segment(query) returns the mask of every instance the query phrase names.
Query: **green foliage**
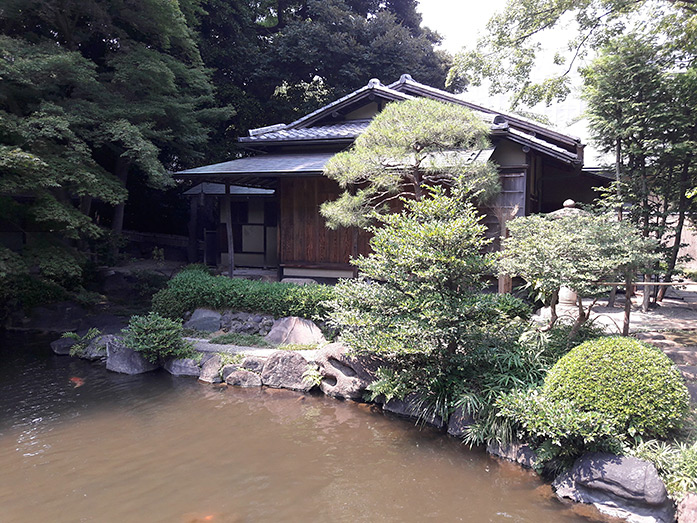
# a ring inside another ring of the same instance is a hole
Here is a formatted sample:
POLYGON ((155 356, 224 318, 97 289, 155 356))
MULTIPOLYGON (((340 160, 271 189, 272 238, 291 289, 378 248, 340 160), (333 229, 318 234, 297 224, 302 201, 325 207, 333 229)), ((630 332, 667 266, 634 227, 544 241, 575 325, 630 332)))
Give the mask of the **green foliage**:
POLYGON ((244 354, 240 353, 217 352, 218 356, 220 357, 221 363, 221 372, 223 366, 228 365, 237 365, 241 364, 244 359, 244 354))
POLYGON ((74 332, 66 332, 62 334, 62 338, 69 338, 75 340, 75 342, 70 348, 69 353, 71 357, 78 357, 83 355, 86 349, 92 340, 101 335, 101 331, 96 328, 90 328, 84 336, 81 336, 74 332))
POLYGON ((414 390, 414 384, 411 380, 412 376, 409 368, 402 367, 398 371, 389 367, 379 367, 376 372, 376 380, 367 386, 366 400, 370 401, 374 401, 380 397, 384 398, 385 403, 395 398, 403 401, 407 394, 414 390))
POLYGON ((697 492, 697 442, 689 443, 675 443, 653 440, 640 443, 636 448, 630 450, 630 454, 638 458, 646 460, 654 464, 665 484, 669 494, 677 503, 689 492, 697 492))
POLYGON ((493 165, 487 162, 470 161, 468 153, 489 147, 487 125, 469 109, 424 98, 391 103, 372 120, 368 128, 358 137, 350 150, 335 155, 325 166, 325 175, 338 182, 345 192, 335 202, 325 202, 320 209, 329 227, 348 226, 367 226, 378 215, 390 211, 389 202, 400 198, 422 199, 429 194, 427 187, 435 185, 447 185, 458 198, 476 197, 484 201, 499 191, 498 176, 493 165))
POLYGON ((250 334, 231 332, 209 339, 210 343, 216 344, 227 345, 251 346, 258 347, 271 347, 272 345, 267 342, 264 337, 257 334, 250 334))
MULTIPOLYGON (((574 290, 581 296, 591 296, 605 288, 601 282, 625 277, 640 268, 650 267, 657 259, 654 253, 655 242, 642 236, 631 223, 614 221, 607 216, 577 213, 554 218, 542 215, 520 217, 508 222, 509 236, 503 240, 503 249, 499 267, 502 274, 522 277, 536 296, 554 307, 561 287, 566 286, 574 290)), ((579 311, 579 324, 586 320, 579 311)))
MULTIPOLYGON (((93 200, 116 206, 124 204, 127 196, 125 185, 129 176, 146 179, 151 186, 161 187, 173 184, 167 171, 200 160, 209 125, 229 114, 229 109, 213 109, 213 91, 193 38, 193 32, 179 2, 145 0, 127 8, 122 3, 72 0, 9 0, 3 4, 0 28, 0 72, 4 84, 0 101, 0 192, 16 202, 6 219, 20 229, 43 233, 55 243, 84 247, 84 240, 97 238, 102 234, 91 208, 93 200)), ((117 212, 112 226, 119 232, 122 225, 117 212)), ((60 273, 59 278, 74 277, 60 273)))
POLYGON ((621 453, 624 433, 621 426, 614 418, 600 412, 592 411, 580 411, 573 402, 566 400, 554 400, 536 390, 530 391, 514 391, 501 395, 497 403, 497 417, 503 418, 512 423, 518 428, 518 435, 531 444, 536 449, 537 457, 536 467, 539 471, 555 472, 568 467, 585 452, 594 451, 621 453))
POLYGON ((549 371, 542 390, 546 399, 558 402, 570 401, 580 412, 595 412, 615 421, 620 432, 630 435, 665 436, 669 431, 680 427, 688 411, 689 395, 680 373, 669 359, 658 349, 627 337, 606 337, 586 342, 574 348, 549 371))
POLYGON ((440 189, 433 189, 431 197, 421 200, 404 201, 404 211, 380 217, 381 226, 372 228, 371 254, 353 261, 360 269, 361 278, 342 281, 335 287, 335 299, 329 304, 332 309, 330 324, 340 330, 342 339, 354 349, 389 353, 440 352, 467 351, 467 340, 477 336, 483 326, 499 321, 503 317, 495 299, 481 297, 479 293, 483 286, 482 276, 492 269, 492 257, 481 253, 488 241, 483 236, 484 228, 473 205, 447 196, 440 189))
POLYGON ((27 311, 37 306, 68 299, 68 292, 56 283, 31 275, 25 274, 0 278, 0 317, 5 317, 12 312, 18 310, 23 310, 27 311))
POLYGON ((289 344, 283 344, 276 347, 277 350, 295 351, 314 350, 319 348, 319 344, 309 344, 291 343, 289 344))
POLYGON ((309 364, 306 369, 303 373, 302 377, 303 381, 312 385, 318 387, 320 386, 323 378, 319 366, 314 364, 309 364))
POLYGON ((324 302, 333 298, 334 292, 333 288, 322 285, 300 286, 292 284, 275 283, 228 278, 224 276, 213 276, 201 270, 188 270, 180 273, 170 280, 166 288, 158 292, 153 298, 153 311, 171 318, 182 317, 185 312, 204 307, 220 310, 230 309, 240 311, 266 313, 276 317, 297 316, 308 318, 322 318, 327 314, 324 302))
MULTIPOLYGON (((658 2, 643 0, 628 2, 624 0, 582 0, 573 2, 554 0, 524 0, 517 2, 509 2, 503 11, 492 17, 487 26, 487 33, 481 37, 475 50, 465 50, 456 56, 454 68, 449 74, 449 79, 480 85, 484 78, 489 79, 491 91, 501 93, 515 93, 511 104, 525 103, 531 107, 540 102, 550 103, 553 99, 563 99, 569 94, 571 78, 569 74, 588 53, 590 48, 596 49, 612 38, 626 31, 627 27, 636 28, 667 42, 672 50, 675 66, 689 61, 696 51, 697 15, 692 1, 663 0, 658 2), (558 49, 550 49, 548 40, 542 45, 539 36, 552 29, 565 32, 569 40, 561 44, 558 49), (534 78, 533 71, 540 70, 539 63, 544 60, 546 72, 552 70, 541 80, 534 78), (572 20, 575 30, 567 31, 565 25, 572 20), (651 20, 650 24, 636 24, 637 20, 651 20), (549 51, 558 51, 550 60, 549 51), (543 48, 549 52, 545 55, 540 53, 543 48)), ((623 64, 622 67, 628 69, 641 64, 623 64)))
POLYGON ((191 357, 193 353, 193 346, 182 338, 182 321, 169 319, 151 311, 147 316, 132 316, 127 327, 124 331, 124 343, 129 347, 141 353, 145 359, 153 363, 161 362, 168 358, 173 358, 177 359, 191 357))

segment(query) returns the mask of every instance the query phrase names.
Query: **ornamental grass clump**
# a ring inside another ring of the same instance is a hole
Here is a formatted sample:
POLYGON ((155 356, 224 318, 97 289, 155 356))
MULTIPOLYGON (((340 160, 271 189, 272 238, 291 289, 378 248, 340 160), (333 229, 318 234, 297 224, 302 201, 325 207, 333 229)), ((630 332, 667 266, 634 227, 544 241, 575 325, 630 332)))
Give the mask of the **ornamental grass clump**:
POLYGON ((620 427, 630 436, 642 436, 663 437, 670 431, 680 427, 689 409, 689 395, 680 373, 667 356, 658 349, 634 339, 625 337, 605 337, 586 342, 576 347, 558 361, 550 370, 544 382, 542 393, 548 399, 554 401, 571 401, 580 411, 600 413, 617 421, 620 427))

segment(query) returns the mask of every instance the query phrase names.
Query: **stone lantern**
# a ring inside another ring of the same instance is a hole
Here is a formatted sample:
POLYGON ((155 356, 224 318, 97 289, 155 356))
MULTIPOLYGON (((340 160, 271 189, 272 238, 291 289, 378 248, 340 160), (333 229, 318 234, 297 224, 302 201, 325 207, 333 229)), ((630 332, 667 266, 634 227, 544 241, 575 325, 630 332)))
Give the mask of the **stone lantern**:
MULTIPOLYGON (((570 216, 588 214, 587 212, 577 208, 575 201, 571 199, 568 199, 563 202, 563 207, 546 215, 552 219, 556 219, 570 216)), ((578 299, 578 295, 574 290, 562 285, 560 289, 558 299, 560 305, 569 306, 576 306, 578 299)))

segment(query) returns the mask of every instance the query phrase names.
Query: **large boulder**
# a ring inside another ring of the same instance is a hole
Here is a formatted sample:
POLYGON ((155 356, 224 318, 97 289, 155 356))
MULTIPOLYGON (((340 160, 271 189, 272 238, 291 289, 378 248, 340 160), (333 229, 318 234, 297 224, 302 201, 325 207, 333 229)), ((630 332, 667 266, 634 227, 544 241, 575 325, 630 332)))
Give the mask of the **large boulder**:
POLYGON ((265 337, 266 341, 275 345, 288 344, 317 345, 326 342, 321 330, 311 321, 303 318, 295 317, 285 317, 275 321, 271 330, 265 337))
POLYGON ((58 355, 68 355, 72 346, 76 343, 76 340, 71 338, 60 338, 50 343, 50 346, 53 352, 58 355))
POLYGON ((183 324, 183 328, 188 329, 207 332, 214 332, 220 330, 222 314, 212 310, 203 308, 200 308, 195 310, 189 319, 183 324))
POLYGON ((303 356, 296 352, 290 351, 276 351, 269 357, 264 366, 261 375, 262 384, 273 388, 282 388, 306 392, 313 388, 314 385, 303 379, 303 375, 308 367, 308 362, 303 356))
POLYGON ((447 432, 452 436, 460 438, 465 437, 467 429, 474 421, 473 417, 464 411, 463 407, 457 407, 451 414, 448 420, 447 432))
POLYGON ((263 385, 259 375, 251 371, 240 369, 238 369, 231 372, 226 376, 225 380, 228 385, 251 388, 249 387, 259 387, 263 385))
POLYGON ((139 374, 156 370, 159 366, 148 361, 139 353, 124 345, 122 338, 115 336, 107 341, 106 348, 107 355, 106 362, 106 368, 112 371, 127 374, 139 374))
POLYGON ((201 369, 196 361, 191 358, 183 358, 179 359, 170 359, 162 366, 166 371, 175 376, 191 376, 200 377, 201 369))
POLYGON ((557 478, 553 484, 557 496, 578 502, 592 504, 602 512, 611 516, 622 518, 634 523, 668 523, 674 521, 675 509, 673 502, 668 498, 666 489, 655 468, 651 463, 630 456, 618 456, 607 453, 587 453, 576 461, 571 469, 557 478))
POLYGON ((400 416, 416 419, 422 422, 440 428, 446 426, 441 417, 433 413, 429 413, 427 408, 423 403, 423 399, 417 394, 413 393, 408 395, 402 400, 396 398, 392 398, 383 405, 384 410, 400 416))
POLYGON ((377 369, 386 364, 376 356, 368 355, 352 355, 348 353, 348 348, 340 343, 333 343, 318 351, 315 360, 319 367, 319 371, 322 376, 321 389, 325 394, 333 397, 356 400, 362 399, 368 385, 375 381, 377 369))
POLYGON ((537 457, 532 448, 528 445, 518 441, 511 441, 513 442, 503 443, 492 442, 487 447, 487 452, 495 456, 511 461, 516 462, 528 468, 533 468, 535 465, 537 457))
POLYGON ((219 383, 223 381, 220 375, 220 371, 222 366, 222 360, 219 354, 215 354, 210 357, 202 364, 199 380, 209 383, 219 383))
POLYGON ((697 522, 697 493, 691 493, 686 496, 683 499, 679 504, 677 510, 677 523, 692 523, 697 522))

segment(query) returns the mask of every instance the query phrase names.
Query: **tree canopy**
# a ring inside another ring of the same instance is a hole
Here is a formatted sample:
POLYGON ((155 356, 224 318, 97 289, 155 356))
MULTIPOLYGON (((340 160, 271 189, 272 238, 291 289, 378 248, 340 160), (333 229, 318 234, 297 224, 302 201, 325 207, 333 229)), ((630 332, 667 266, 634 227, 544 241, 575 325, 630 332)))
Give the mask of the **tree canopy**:
POLYGON ((516 1, 510 0, 503 11, 490 19, 487 32, 480 40, 475 50, 465 50, 456 56, 454 67, 448 75, 451 83, 464 79, 478 86, 484 78, 491 80, 491 91, 515 93, 512 104, 523 103, 531 106, 542 101, 549 103, 555 99, 567 97, 570 87, 570 73, 590 49, 597 48, 616 36, 630 30, 659 35, 673 48, 675 60, 683 65, 693 62, 697 48, 697 3, 693 0, 661 0, 657 2, 646 0, 530 0, 516 1), (546 32, 572 22, 576 30, 572 29, 565 49, 552 57, 556 71, 543 79, 533 79, 532 74, 538 67, 543 47, 538 38, 546 32))
POLYGON ((457 197, 485 199, 498 191, 498 175, 492 164, 471 159, 470 155, 488 147, 489 128, 479 117, 466 108, 423 98, 391 103, 374 118, 364 133, 358 137, 351 149, 333 156, 325 167, 325 174, 330 178, 336 180, 344 191, 338 200, 322 204, 321 212, 330 227, 347 226, 365 226, 377 215, 389 210, 391 203, 403 198, 420 200, 428 194, 427 187, 441 185, 449 187, 457 197))

